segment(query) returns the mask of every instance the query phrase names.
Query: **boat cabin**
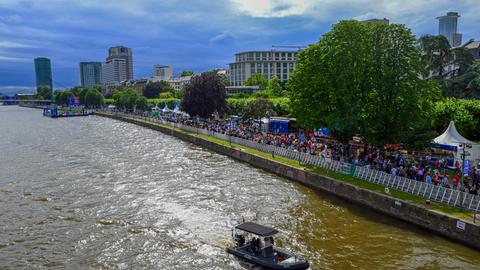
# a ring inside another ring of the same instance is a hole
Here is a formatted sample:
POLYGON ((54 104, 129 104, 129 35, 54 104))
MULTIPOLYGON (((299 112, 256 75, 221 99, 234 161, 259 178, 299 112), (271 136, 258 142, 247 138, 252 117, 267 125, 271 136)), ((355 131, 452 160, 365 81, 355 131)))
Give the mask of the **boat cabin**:
POLYGON ((272 269, 292 269, 297 270, 309 268, 309 262, 292 253, 285 250, 274 247, 274 241, 273 237, 280 232, 273 228, 250 222, 245 222, 235 227, 232 231, 232 236, 235 243, 234 247, 227 248, 227 252, 255 264, 272 269), (236 231, 242 231, 240 233, 236 231))

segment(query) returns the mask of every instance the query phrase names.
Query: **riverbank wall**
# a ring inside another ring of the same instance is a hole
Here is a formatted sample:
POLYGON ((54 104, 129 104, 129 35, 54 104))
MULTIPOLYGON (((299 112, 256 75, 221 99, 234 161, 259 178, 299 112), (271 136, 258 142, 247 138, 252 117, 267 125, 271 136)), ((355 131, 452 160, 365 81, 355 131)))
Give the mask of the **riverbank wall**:
POLYGON ((37 105, 28 103, 24 103, 20 102, 18 105, 18 106, 23 107, 37 109, 42 109, 46 106, 44 105, 37 105))
POLYGON ((138 125, 164 133, 224 155, 249 164, 253 166, 300 183, 313 189, 331 194, 358 205, 369 208, 377 212, 396 218, 447 238, 454 241, 471 247, 480 250, 480 226, 471 222, 459 219, 430 210, 425 206, 397 199, 384 194, 364 189, 351 184, 347 183, 303 169, 294 167, 259 156, 242 151, 242 149, 236 149, 194 136, 178 130, 139 120, 122 116, 113 115, 102 113, 95 113, 99 116, 106 117, 138 125))

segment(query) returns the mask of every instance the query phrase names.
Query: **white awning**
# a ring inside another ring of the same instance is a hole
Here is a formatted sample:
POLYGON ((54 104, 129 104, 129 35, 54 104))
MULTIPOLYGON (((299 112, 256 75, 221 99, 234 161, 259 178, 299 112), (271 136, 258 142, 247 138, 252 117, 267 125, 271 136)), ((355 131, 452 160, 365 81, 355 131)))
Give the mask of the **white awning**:
POLYGON ((475 144, 475 143, 465 138, 461 135, 459 133, 457 130, 453 121, 451 121, 448 127, 445 132, 433 140, 434 142, 438 144, 449 145, 457 145, 461 143, 464 143, 475 144))

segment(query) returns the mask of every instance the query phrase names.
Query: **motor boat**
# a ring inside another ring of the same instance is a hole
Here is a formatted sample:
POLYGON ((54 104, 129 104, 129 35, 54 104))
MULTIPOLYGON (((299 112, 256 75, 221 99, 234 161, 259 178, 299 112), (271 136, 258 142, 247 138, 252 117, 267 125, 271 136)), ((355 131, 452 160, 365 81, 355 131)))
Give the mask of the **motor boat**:
POLYGON ((274 241, 273 236, 279 233, 279 231, 273 228, 251 222, 245 222, 236 226, 232 231, 232 236, 235 246, 227 248, 227 252, 244 260, 255 265, 270 269, 304 270, 309 268, 309 262, 290 252, 274 247, 274 241))

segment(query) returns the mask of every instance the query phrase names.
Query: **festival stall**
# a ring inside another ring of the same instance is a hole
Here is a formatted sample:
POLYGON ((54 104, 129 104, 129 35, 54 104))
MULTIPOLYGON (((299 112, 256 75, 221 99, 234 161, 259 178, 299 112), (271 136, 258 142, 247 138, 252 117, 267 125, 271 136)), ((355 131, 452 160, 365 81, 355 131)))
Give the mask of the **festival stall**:
POLYGON ((445 132, 433 140, 431 147, 435 149, 439 149, 447 152, 451 152, 456 160, 462 160, 462 156, 464 149, 459 145, 466 145, 471 146, 471 148, 467 147, 465 149, 466 155, 465 160, 475 161, 480 160, 480 145, 465 138, 458 132, 453 121, 451 121, 448 127, 445 132))

